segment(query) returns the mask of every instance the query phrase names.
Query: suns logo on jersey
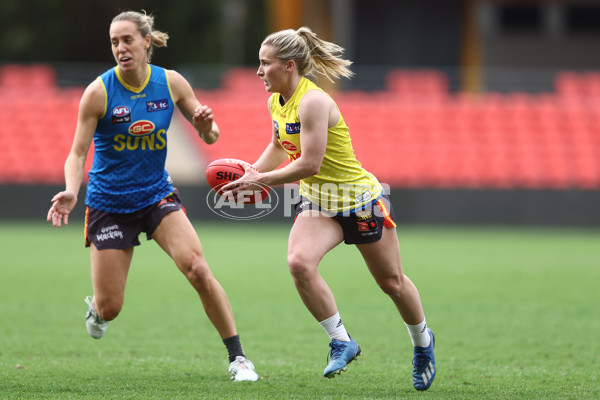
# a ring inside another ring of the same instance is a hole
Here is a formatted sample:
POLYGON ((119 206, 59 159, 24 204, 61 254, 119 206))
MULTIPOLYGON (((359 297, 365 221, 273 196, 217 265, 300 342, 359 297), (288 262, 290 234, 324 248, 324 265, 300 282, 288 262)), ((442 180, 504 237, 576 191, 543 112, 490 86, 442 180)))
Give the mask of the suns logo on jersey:
POLYGON ((153 132, 155 128, 155 126, 153 122, 146 120, 141 120, 139 121, 134 122, 136 123, 131 124, 128 130, 131 135, 140 136, 149 134, 153 132))
POLYGON ((282 140, 280 143, 283 148, 287 151, 289 160, 291 161, 295 161, 297 159, 301 156, 301 152, 299 150, 296 145, 295 145, 291 142, 286 140, 282 140))
POLYGON ((161 150, 165 148, 167 142, 165 129, 161 129, 157 132, 153 132, 156 128, 153 122, 146 120, 139 120, 130 125, 128 131, 130 135, 118 134, 114 136, 114 141, 113 148, 117 151, 121 151, 128 150, 132 151, 140 149, 141 150, 161 150))
POLYGON ((292 142, 284 140, 280 142, 283 148, 284 147, 287 151, 292 152, 296 152, 298 149, 292 142))

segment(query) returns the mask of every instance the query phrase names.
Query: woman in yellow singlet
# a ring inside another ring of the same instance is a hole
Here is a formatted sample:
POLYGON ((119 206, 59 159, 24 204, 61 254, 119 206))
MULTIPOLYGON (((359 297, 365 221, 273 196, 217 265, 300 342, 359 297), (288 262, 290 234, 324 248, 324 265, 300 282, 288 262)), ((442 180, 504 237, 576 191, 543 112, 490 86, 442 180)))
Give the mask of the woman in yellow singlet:
POLYGON ((340 76, 349 77, 353 74, 348 68, 351 62, 342 58, 343 49, 336 44, 322 40, 306 26, 296 30, 283 30, 267 36, 260 47, 258 75, 271 95, 267 103, 273 123, 273 135, 264 152, 253 165, 243 164, 246 173, 241 179, 224 187, 233 192, 256 184, 274 186, 300 181, 300 197, 296 207, 296 217, 289 236, 287 260, 295 285, 304 304, 330 337, 330 358, 324 372, 325 377, 332 378, 346 369, 346 365, 361 355, 361 349, 344 327, 331 290, 318 272, 318 265, 324 255, 342 242, 356 245, 378 285, 392 299, 405 323, 414 346, 413 373, 413 385, 418 390, 427 390, 435 377, 434 336, 427 326, 419 294, 415 286, 401 269, 400 252, 391 203, 376 178, 364 169, 354 155, 348 129, 338 107, 331 97, 305 77, 316 71, 332 81, 340 76), (280 169, 276 169, 287 158, 292 162, 280 169))

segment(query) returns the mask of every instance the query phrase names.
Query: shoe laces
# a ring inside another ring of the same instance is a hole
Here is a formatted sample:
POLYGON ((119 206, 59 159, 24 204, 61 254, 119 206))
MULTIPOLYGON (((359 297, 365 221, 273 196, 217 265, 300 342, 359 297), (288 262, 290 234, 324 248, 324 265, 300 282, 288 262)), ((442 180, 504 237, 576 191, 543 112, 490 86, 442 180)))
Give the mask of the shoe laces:
POLYGON ((239 356, 237 356, 235 360, 230 364, 229 371, 244 369, 253 370, 254 366, 251 361, 243 357, 239 356))
POLYGON ((421 353, 417 353, 414 357, 412 362, 414 367, 419 371, 427 367, 427 366, 431 360, 429 356, 425 354, 421 353))
POLYGON ((327 364, 332 359, 336 360, 334 359, 340 358, 342 353, 344 349, 344 347, 343 343, 336 341, 331 341, 329 344, 330 350, 327 356, 327 364))
POLYGON ((89 308, 93 309, 93 305, 92 298, 91 296, 88 296, 84 298, 84 300, 89 307, 89 308))

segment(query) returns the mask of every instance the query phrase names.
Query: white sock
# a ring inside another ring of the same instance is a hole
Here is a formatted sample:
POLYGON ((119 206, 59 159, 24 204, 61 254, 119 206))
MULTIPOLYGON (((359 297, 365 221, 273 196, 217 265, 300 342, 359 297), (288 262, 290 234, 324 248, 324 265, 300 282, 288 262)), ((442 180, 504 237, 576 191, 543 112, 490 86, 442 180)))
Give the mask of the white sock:
POLYGON ((404 324, 406 325, 413 344, 413 346, 425 347, 429 346, 431 339, 427 329, 427 325, 425 319, 423 322, 417 325, 412 325, 404 324))
POLYGON ((335 339, 342 341, 349 342, 350 338, 343 324, 338 312, 334 315, 319 323, 325 330, 326 332, 332 340, 335 339))

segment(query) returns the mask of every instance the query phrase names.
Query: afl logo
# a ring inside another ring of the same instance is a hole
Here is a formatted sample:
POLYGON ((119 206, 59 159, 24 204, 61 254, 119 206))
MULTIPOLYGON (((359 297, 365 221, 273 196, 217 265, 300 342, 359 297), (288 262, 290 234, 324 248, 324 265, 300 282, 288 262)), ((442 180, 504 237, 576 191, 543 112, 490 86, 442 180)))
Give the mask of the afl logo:
POLYGON ((296 146, 292 143, 289 141, 284 140, 284 141, 281 142, 282 147, 284 147, 287 151, 294 152, 298 150, 296 146))
POLYGON ((130 110, 129 107, 125 106, 117 106, 119 107, 115 107, 112 111, 112 115, 116 117, 122 117, 130 114, 130 110))
POLYGON ((129 107, 127 106, 118 106, 112 109, 112 123, 115 124, 130 123, 131 121, 131 112, 129 107))
POLYGON ((140 120, 130 125, 129 130, 128 130, 131 135, 140 136, 149 134, 153 132, 155 128, 155 126, 153 122, 146 120, 140 120))

